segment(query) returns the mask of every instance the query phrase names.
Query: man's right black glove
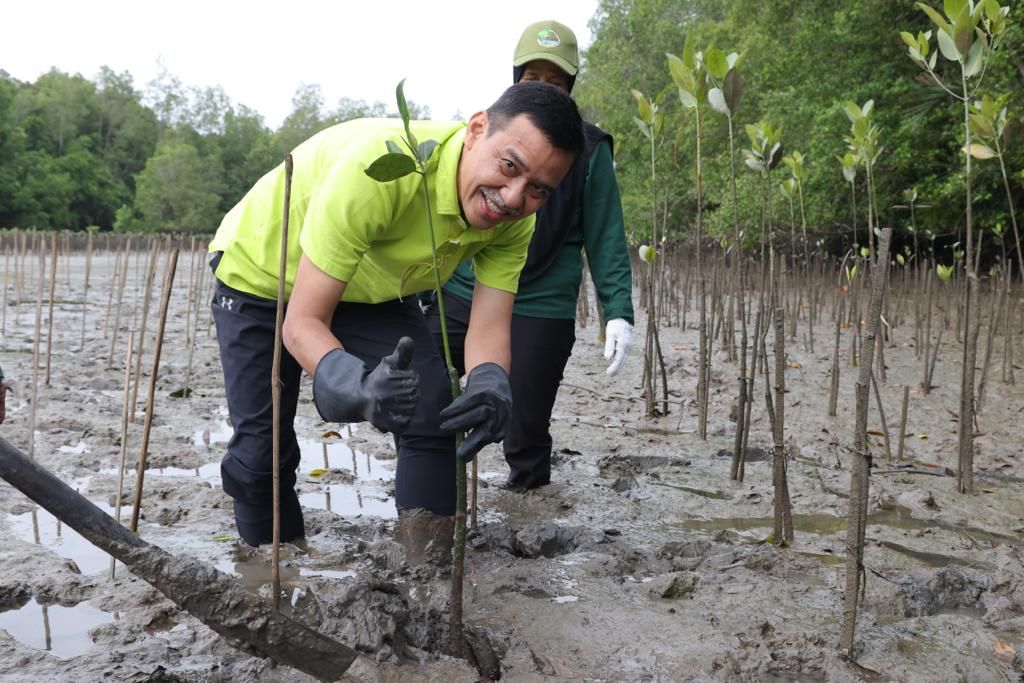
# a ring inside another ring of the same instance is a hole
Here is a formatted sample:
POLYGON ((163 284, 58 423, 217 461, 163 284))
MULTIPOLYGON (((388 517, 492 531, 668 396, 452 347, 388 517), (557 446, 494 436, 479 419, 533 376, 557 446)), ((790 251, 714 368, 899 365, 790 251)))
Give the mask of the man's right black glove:
POLYGON ((361 360, 339 348, 326 353, 318 364, 314 375, 313 388, 314 403, 321 417, 328 422, 357 422, 365 420, 381 431, 399 433, 407 429, 414 414, 418 398, 419 375, 409 368, 414 350, 414 341, 408 337, 402 337, 394 352, 382 359, 379 365, 371 372, 361 360))
POLYGON ((470 461, 487 444, 500 441, 504 438, 512 408, 511 388, 507 374, 502 367, 494 363, 483 363, 470 371, 464 393, 440 413, 442 421, 440 428, 444 431, 472 431, 457 449, 457 457, 470 461))

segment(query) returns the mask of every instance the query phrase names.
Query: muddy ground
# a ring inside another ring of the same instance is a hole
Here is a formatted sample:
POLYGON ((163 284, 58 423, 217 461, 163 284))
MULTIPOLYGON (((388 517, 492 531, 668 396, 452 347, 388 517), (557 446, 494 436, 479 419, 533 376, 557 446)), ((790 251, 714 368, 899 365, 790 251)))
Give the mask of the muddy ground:
MULTIPOLYGON (((1024 668, 1024 502, 1020 389, 998 382, 1002 343, 998 343, 977 440, 977 494, 955 493, 959 351, 945 338, 930 396, 921 395, 910 324, 897 325, 886 351, 889 379, 880 387, 895 447, 903 383, 912 385, 906 459, 939 468, 887 462, 881 438, 874 437, 865 596, 852 663, 837 653, 845 571, 844 550, 856 370, 847 362, 850 330, 844 330, 840 416, 826 417, 832 326, 821 322, 814 355, 797 342, 788 342, 786 425, 796 542, 782 550, 770 542, 772 506, 770 443, 760 375, 745 483, 729 482, 736 366, 715 354, 708 441, 694 435, 697 332, 691 329, 667 326, 660 330, 672 399, 668 416, 645 420, 640 390, 644 320, 637 321, 637 344, 621 375, 608 380, 594 321, 581 329, 555 411, 553 484, 525 494, 501 490, 506 468, 496 446, 482 453, 479 524, 469 543, 464 601, 473 662, 445 657, 449 574, 431 563, 410 567, 394 539, 394 452, 389 438, 363 426, 350 431, 320 422, 305 390, 296 424, 304 450, 298 486, 307 521, 307 543, 283 548, 284 611, 361 652, 345 680, 386 681, 563 681, 1021 681, 1024 668)), ((0 486, 0 681, 309 681, 305 674, 237 650, 120 565, 111 580, 108 558, 5 483, 0 486)), ((188 257, 182 256, 160 362, 140 523, 140 536, 175 554, 187 554, 221 568, 270 600, 268 549, 250 550, 235 537, 229 499, 219 487, 218 463, 230 434, 216 345, 205 299, 200 311, 189 398, 180 397, 188 366, 187 321, 188 257)), ((129 275, 113 361, 109 362, 114 315, 107 315, 113 257, 100 251, 94 263, 81 349, 84 256, 61 262, 55 297, 50 386, 38 386, 34 457, 86 497, 112 513, 118 478, 124 352, 128 330, 140 327, 145 255, 135 255, 129 275)), ((14 387, 1 437, 28 451, 37 261, 30 258, 19 307, 15 306, 15 276, 10 276, 0 363, 14 387)), ((158 277, 152 299, 135 423, 130 426, 123 517, 130 515, 135 461, 141 449, 160 286, 158 277)), ((42 310, 43 356, 49 314, 42 310)), ((873 404, 870 428, 882 427, 873 404)))

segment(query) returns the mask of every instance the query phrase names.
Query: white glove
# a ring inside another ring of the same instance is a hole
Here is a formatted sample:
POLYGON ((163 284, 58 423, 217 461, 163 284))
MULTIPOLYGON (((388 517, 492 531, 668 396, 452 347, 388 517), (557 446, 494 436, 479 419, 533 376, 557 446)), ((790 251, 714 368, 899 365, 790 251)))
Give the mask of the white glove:
POLYGON ((606 326, 604 359, 613 360, 605 372, 610 376, 614 375, 619 371, 625 360, 626 355, 632 343, 632 331, 633 327, 626 319, 619 318, 608 321, 606 326))

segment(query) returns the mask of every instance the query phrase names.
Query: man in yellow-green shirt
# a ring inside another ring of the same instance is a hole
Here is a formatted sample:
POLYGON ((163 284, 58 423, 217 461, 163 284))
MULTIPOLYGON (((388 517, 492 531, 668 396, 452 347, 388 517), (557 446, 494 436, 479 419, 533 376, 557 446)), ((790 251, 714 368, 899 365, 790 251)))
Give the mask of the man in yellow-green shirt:
MULTIPOLYGON (((364 169, 388 150, 387 141, 403 146, 399 120, 356 120, 325 129, 295 149, 291 192, 281 375, 281 540, 291 540, 304 536, 302 515, 294 487, 299 450, 293 427, 301 370, 313 376, 313 399, 322 418, 334 422, 366 421, 397 436, 396 504, 398 511, 447 517, 454 514, 454 431, 472 430, 457 455, 470 460, 485 444, 502 439, 510 411, 509 330, 513 298, 533 228, 533 215, 565 174, 584 144, 580 117, 573 101, 551 85, 533 83, 511 86, 489 109, 473 114, 468 123, 412 122, 416 138, 437 140, 426 175, 412 174, 384 184, 367 177, 364 169), (463 397, 452 403, 445 367, 413 294, 433 285, 431 245, 422 185, 427 182, 443 282, 463 259, 473 258, 479 285, 473 299, 474 318, 466 337, 467 388, 463 397)), ((272 412, 270 390, 284 188, 283 165, 265 175, 225 217, 210 247, 218 283, 213 303, 233 435, 221 468, 225 491, 234 498, 236 524, 243 540, 254 546, 272 540, 272 412)))

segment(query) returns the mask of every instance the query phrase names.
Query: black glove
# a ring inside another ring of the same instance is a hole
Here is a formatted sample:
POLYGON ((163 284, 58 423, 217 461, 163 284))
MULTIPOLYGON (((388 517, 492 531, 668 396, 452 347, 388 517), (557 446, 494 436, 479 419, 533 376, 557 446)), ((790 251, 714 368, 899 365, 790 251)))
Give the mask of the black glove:
POLYGON ((339 348, 329 352, 319 361, 314 375, 313 386, 314 403, 321 417, 328 422, 357 422, 365 420, 381 431, 400 433, 407 428, 414 414, 418 397, 419 378, 415 371, 408 369, 413 356, 414 342, 410 337, 402 337, 393 353, 383 359, 371 373, 361 360, 339 348))
POLYGON ((474 368, 469 375, 464 393, 440 413, 442 421, 440 428, 444 431, 472 431, 457 449, 457 456, 467 461, 471 460, 487 444, 500 441, 504 438, 512 410, 511 389, 507 375, 502 367, 494 363, 484 363, 474 368))

